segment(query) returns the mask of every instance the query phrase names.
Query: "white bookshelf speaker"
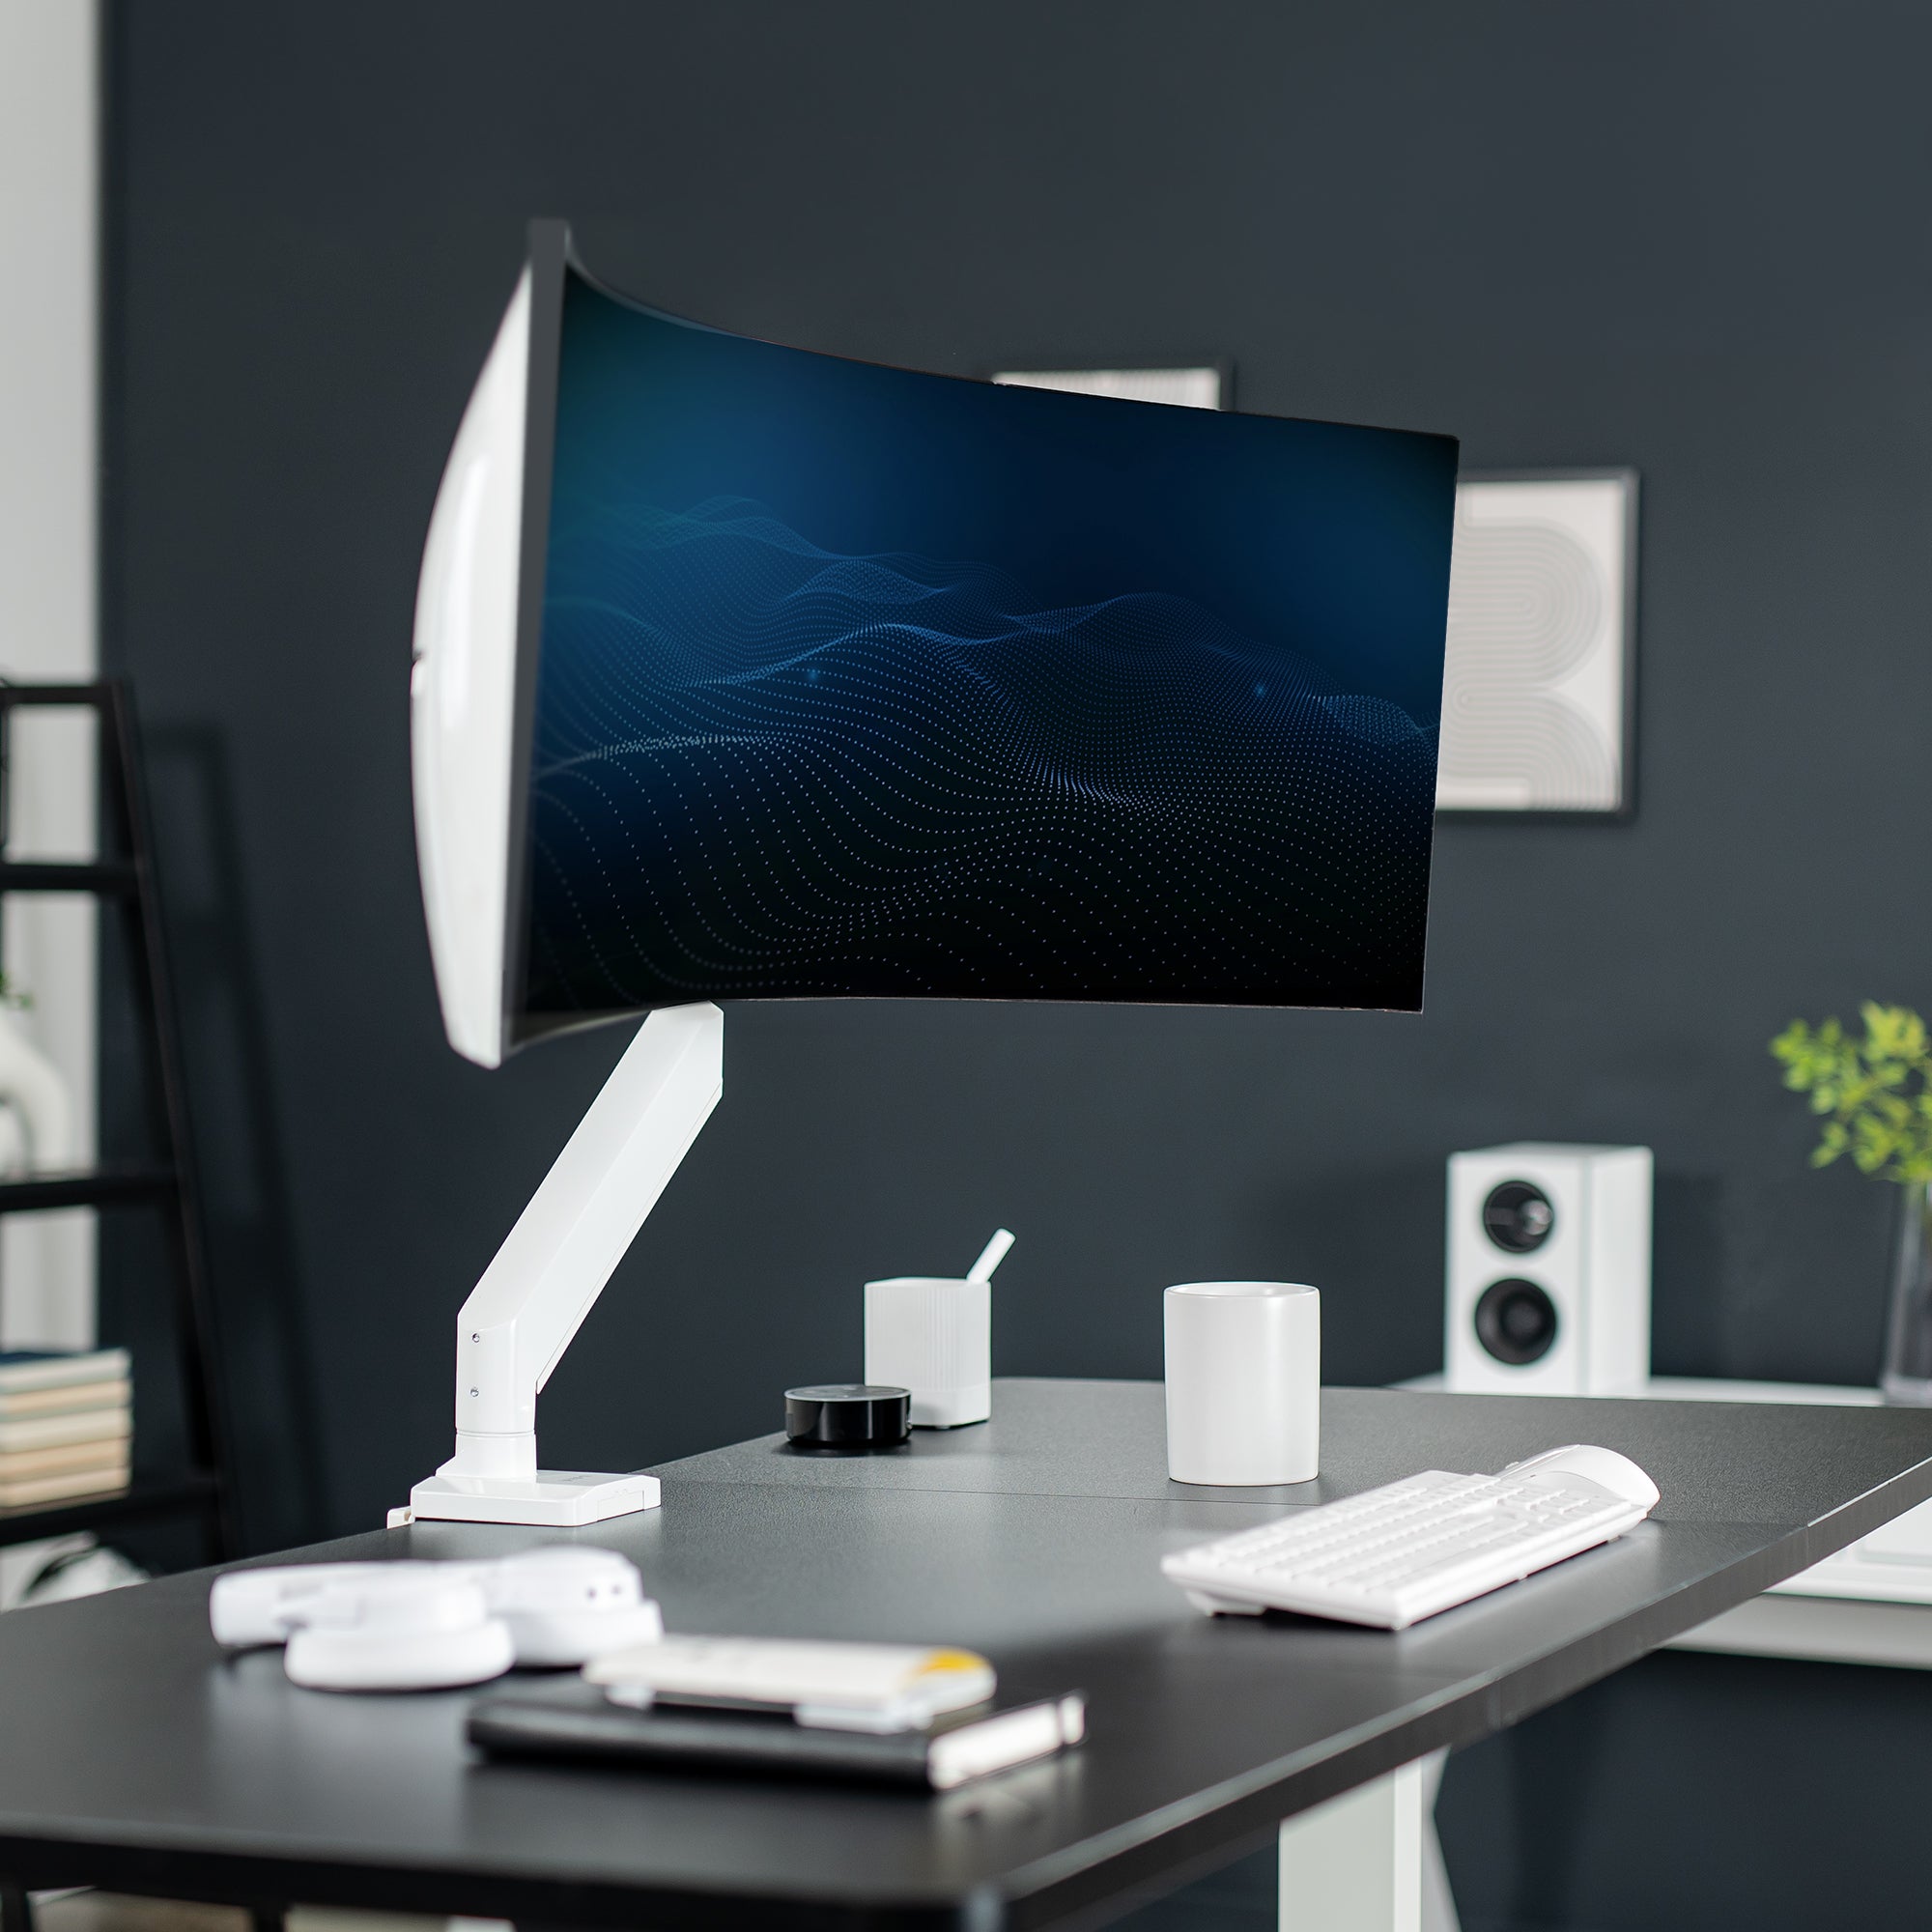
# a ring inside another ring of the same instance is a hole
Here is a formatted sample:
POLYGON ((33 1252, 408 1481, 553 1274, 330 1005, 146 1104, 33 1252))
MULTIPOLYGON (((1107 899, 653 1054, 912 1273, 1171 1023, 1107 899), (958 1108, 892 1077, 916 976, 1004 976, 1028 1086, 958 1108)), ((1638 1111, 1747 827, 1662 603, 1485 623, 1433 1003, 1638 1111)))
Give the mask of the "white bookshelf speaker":
POLYGON ((1445 1366, 1447 1388, 1458 1392, 1591 1395, 1628 1392, 1641 1385, 1649 1374, 1653 1159, 1649 1148, 1524 1143, 1456 1153, 1449 1160, 1445 1366))

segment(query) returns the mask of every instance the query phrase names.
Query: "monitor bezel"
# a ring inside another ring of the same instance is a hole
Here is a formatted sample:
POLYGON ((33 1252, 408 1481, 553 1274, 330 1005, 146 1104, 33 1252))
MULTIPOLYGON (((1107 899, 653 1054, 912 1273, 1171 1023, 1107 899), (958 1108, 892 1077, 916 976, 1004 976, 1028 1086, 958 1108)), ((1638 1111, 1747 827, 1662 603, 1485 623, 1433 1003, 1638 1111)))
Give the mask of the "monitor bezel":
MULTIPOLYGON (((529 223, 527 241, 530 310, 511 748, 508 803, 501 1037, 505 1056, 552 1031, 576 1030, 574 1019, 561 1028, 530 1028, 524 1009, 523 991, 526 977, 532 856, 528 849, 529 790, 549 544, 564 292, 574 261, 570 225, 561 219, 536 219, 529 223)), ((615 1013, 583 1018, 582 1025, 606 1024, 615 1013)))

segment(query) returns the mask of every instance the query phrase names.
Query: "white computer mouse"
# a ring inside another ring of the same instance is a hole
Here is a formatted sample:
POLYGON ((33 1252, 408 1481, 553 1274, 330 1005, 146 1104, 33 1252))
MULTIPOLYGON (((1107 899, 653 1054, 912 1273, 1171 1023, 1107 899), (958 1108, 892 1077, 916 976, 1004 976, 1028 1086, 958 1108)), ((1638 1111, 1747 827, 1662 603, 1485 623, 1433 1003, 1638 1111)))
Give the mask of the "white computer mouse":
POLYGON ((1510 1464, 1504 1473, 1522 1474, 1534 1471, 1566 1472, 1585 1477, 1646 1512, 1660 1501, 1660 1491, 1640 1465, 1617 1452, 1595 1445, 1571 1444, 1510 1464))

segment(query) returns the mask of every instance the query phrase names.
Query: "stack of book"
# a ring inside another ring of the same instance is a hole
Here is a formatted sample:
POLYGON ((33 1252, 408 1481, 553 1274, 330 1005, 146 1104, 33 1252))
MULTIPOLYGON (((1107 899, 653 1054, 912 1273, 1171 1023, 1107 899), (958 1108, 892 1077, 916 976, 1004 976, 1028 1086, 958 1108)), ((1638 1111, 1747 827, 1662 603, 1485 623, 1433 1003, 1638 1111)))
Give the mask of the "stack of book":
POLYGON ((128 1354, 124 1349, 83 1352, 43 1350, 0 1352, 0 1508, 20 1507, 123 1490, 128 1485, 131 1438, 131 1396, 128 1354))

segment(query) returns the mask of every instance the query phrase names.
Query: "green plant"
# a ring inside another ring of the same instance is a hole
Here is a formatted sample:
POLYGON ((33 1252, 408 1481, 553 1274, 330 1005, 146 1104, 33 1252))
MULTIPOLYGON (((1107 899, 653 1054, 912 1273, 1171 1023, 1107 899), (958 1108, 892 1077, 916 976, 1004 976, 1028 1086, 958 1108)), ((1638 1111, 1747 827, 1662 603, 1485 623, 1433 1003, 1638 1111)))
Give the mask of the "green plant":
POLYGON ((1770 1043, 1770 1051, 1784 1065, 1784 1086, 1808 1095, 1812 1113, 1827 1117, 1810 1163, 1821 1168, 1849 1153, 1860 1172, 1902 1183, 1932 1181, 1932 1044, 1924 1019, 1912 1009, 1866 1001, 1861 1008, 1863 1038, 1853 1037, 1834 1016, 1815 1029, 1797 1019, 1770 1043))

